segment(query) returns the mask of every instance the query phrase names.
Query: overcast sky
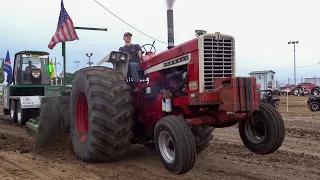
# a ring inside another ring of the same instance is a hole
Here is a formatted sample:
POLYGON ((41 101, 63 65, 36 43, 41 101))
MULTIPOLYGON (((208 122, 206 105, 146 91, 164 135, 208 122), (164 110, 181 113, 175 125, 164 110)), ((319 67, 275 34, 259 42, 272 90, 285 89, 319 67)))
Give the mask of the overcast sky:
MULTIPOLYGON (((209 32, 219 32, 234 36, 236 41, 236 63, 238 76, 248 76, 249 72, 257 70, 272 70, 276 71, 275 77, 281 82, 286 82, 289 76, 293 84, 293 45, 288 45, 288 41, 300 41, 296 48, 296 57, 297 67, 319 63, 320 59, 320 20, 319 1, 313 0, 270 0, 266 1, 250 0, 196 0, 177 0, 174 6, 174 19, 175 45, 194 38, 194 29, 203 29, 209 32)), ((57 27, 61 0, 0 0, 0 57, 4 58, 8 48, 12 59, 15 52, 22 50, 42 50, 50 52, 52 58, 56 58, 62 65, 61 42, 52 50, 46 48, 57 27)), ((67 51, 67 72, 74 72, 77 68, 74 61, 81 61, 79 68, 87 66, 88 59, 84 54, 93 52, 92 61, 97 62, 111 51, 116 50, 124 44, 122 37, 124 32, 129 31, 133 34, 133 43, 143 44, 152 43, 152 39, 138 32, 119 20, 92 0, 64 0, 65 8, 76 26, 108 28, 107 32, 76 30, 80 40, 66 43, 67 51)), ((165 0, 97 0, 115 14, 136 28, 153 37, 167 43, 166 5, 165 0)), ((302 77, 320 77, 319 73, 320 65, 314 65, 301 68, 297 68, 297 82, 302 77)), ((155 45, 158 52, 165 50, 167 45, 163 43, 156 41, 155 45)), ((62 71, 62 66, 58 66, 58 71, 62 71)))

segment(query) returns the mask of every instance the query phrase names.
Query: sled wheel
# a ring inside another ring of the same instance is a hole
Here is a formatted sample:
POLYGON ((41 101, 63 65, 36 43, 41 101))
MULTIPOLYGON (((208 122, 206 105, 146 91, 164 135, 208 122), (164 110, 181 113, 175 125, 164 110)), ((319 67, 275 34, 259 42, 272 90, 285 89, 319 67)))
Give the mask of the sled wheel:
POLYGON ((155 145, 157 153, 160 158, 162 163, 168 171, 174 174, 182 174, 186 173, 193 168, 195 161, 196 151, 196 147, 194 139, 192 133, 190 129, 186 123, 181 117, 175 116, 170 115, 162 118, 158 121, 156 125, 154 134, 155 140, 155 145))
POLYGON ((199 153, 208 147, 209 143, 213 138, 213 134, 212 134, 215 128, 213 127, 208 126, 204 126, 202 127, 192 127, 191 130, 193 134, 196 146, 196 152, 199 153))
POLYGON ((320 110, 320 104, 317 102, 311 102, 309 105, 309 109, 313 112, 318 111, 320 110))
POLYGON ((121 72, 105 67, 89 67, 77 71, 74 81, 71 94, 70 115, 70 129, 72 140, 73 148, 77 157, 81 160, 87 162, 108 162, 122 159, 128 150, 132 133, 133 122, 132 117, 133 110, 132 108, 130 90, 121 72))
POLYGON ((259 107, 259 111, 253 113, 254 119, 254 123, 252 124, 251 120, 247 119, 239 122, 239 131, 242 141, 247 148, 252 152, 263 155, 264 154, 268 154, 272 153, 278 149, 282 145, 284 138, 285 134, 285 130, 284 123, 282 118, 276 109, 271 106, 267 104, 263 104, 261 103, 259 107))

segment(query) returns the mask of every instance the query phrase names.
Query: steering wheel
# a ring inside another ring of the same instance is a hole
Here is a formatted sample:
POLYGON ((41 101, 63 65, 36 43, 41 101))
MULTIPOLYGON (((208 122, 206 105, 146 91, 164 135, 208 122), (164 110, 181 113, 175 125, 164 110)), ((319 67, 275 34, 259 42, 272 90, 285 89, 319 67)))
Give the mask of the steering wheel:
POLYGON ((155 41, 153 41, 153 44, 145 44, 139 48, 141 49, 138 50, 138 53, 142 48, 146 51, 141 51, 142 53, 142 55, 144 55, 148 52, 152 52, 154 55, 156 53, 156 49, 154 45, 155 41), (147 46, 147 45, 151 46, 149 51, 146 50, 145 46, 147 46), (154 52, 151 51, 153 47, 154 51, 154 52))

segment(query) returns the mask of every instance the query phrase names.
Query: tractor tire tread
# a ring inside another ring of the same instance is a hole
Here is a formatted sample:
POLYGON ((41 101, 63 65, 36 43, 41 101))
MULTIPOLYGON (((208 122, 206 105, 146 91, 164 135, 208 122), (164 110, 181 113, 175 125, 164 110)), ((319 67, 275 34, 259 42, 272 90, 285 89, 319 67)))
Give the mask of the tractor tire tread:
POLYGON ((82 160, 86 162, 103 162, 116 161, 122 159, 129 148, 132 135, 133 119, 132 121, 133 108, 132 110, 130 90, 121 72, 105 67, 97 67, 93 67, 85 68, 77 72, 81 74, 87 81, 88 85, 88 89, 87 98, 92 99, 91 108, 88 104, 92 111, 92 122, 91 126, 92 130, 91 134, 91 141, 89 145, 89 154, 82 160))
POLYGON ((274 152, 277 149, 281 146, 285 136, 285 129, 282 117, 281 116, 278 111, 273 109, 273 107, 266 105, 262 105, 266 107, 264 107, 268 112, 269 113, 273 115, 270 117, 276 117, 271 119, 275 122, 274 125, 276 126, 273 128, 278 130, 274 131, 278 133, 276 134, 275 135, 274 144, 273 148, 270 149, 270 153, 274 152))
MULTIPOLYGON (((244 143, 249 150, 256 153, 261 155, 270 154, 276 151, 282 144, 284 140, 285 134, 285 127, 284 122, 279 112, 270 105, 261 103, 259 107, 259 109, 265 117, 269 117, 267 121, 272 121, 268 124, 270 125, 270 130, 271 128, 273 133, 269 132, 269 139, 268 141, 263 143, 264 145, 259 147, 259 148, 255 147, 247 140, 243 131, 244 128, 239 128, 241 138, 244 143)), ((240 126, 244 126, 244 122, 240 121, 239 127, 240 126)))

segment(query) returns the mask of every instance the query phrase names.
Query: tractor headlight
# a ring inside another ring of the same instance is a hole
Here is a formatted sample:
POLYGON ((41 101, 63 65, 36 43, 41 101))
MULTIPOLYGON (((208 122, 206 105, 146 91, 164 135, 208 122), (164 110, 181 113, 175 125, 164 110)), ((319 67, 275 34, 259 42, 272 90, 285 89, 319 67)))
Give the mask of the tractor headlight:
POLYGON ((111 54, 111 59, 115 60, 117 57, 117 55, 115 54, 111 54))
POLYGON ((32 70, 32 76, 35 78, 39 78, 40 74, 40 70, 32 70))
POLYGON ((123 60, 121 61, 125 60, 125 55, 120 55, 120 60, 123 60))

